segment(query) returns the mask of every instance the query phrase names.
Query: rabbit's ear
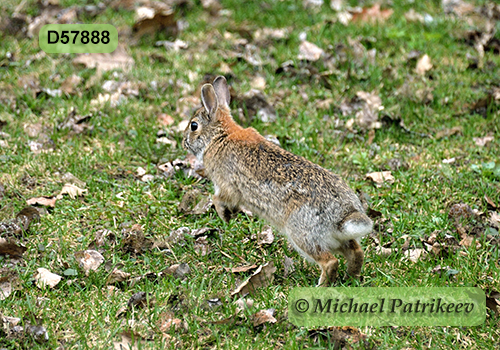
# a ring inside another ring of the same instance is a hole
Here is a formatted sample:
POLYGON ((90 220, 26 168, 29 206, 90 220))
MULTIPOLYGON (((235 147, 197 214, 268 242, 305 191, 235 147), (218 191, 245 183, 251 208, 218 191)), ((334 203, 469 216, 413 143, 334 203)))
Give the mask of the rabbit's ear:
POLYGON ((205 109, 209 115, 209 117, 212 117, 218 107, 218 104, 216 94, 214 88, 211 84, 204 84, 201 90, 201 96, 203 105, 205 109))
POLYGON ((230 94, 227 82, 224 76, 219 76, 214 80, 213 85, 217 98, 218 104, 222 107, 229 109, 230 98, 230 94))

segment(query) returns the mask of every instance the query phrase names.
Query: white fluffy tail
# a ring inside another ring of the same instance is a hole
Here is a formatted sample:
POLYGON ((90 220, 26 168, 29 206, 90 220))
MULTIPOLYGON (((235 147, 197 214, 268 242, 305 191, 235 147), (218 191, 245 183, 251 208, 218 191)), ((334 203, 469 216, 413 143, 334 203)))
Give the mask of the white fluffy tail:
POLYGON ((348 215, 343 221, 341 225, 341 229, 345 236, 349 237, 353 239, 364 236, 368 234, 372 231, 373 227, 372 220, 368 216, 363 213, 359 212, 355 212, 348 215))

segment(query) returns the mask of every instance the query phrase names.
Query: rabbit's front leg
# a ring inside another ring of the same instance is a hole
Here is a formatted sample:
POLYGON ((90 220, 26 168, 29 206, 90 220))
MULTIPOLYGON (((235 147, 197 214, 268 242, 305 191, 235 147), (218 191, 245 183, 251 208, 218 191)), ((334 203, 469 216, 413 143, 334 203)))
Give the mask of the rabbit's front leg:
POLYGON ((220 218, 222 218, 225 222, 229 222, 229 221, 233 216, 234 215, 233 210, 232 210, 227 206, 225 202, 220 199, 216 194, 213 198, 213 202, 215 206, 217 212, 220 218))

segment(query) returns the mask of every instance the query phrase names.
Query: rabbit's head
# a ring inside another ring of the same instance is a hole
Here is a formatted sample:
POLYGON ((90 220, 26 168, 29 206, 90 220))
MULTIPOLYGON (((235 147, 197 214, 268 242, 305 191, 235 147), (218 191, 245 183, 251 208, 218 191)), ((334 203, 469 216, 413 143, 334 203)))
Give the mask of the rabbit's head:
POLYGON ((229 110, 230 95, 226 80, 223 76, 219 76, 214 80, 213 84, 204 84, 201 90, 201 97, 203 106, 195 112, 184 132, 184 137, 182 143, 183 147, 194 154, 198 159, 202 160, 204 151, 210 143, 220 135, 224 133, 223 123, 221 123, 222 115, 230 117, 230 108, 229 110))

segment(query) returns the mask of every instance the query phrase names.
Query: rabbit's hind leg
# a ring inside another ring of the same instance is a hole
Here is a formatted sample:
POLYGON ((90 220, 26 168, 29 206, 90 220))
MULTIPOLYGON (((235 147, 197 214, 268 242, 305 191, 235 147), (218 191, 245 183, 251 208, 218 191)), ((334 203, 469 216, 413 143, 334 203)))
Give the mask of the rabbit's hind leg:
POLYGON ((359 279, 364 260, 364 254, 362 249, 360 245, 356 240, 352 239, 342 244, 342 245, 339 249, 342 255, 346 258, 347 262, 347 273, 351 276, 355 278, 359 279))
POLYGON ((323 253, 316 254, 311 256, 321 268, 321 274, 318 283, 317 287, 327 287, 333 284, 337 278, 338 272, 338 265, 339 267, 338 259, 333 256, 330 252, 321 252, 323 253))

